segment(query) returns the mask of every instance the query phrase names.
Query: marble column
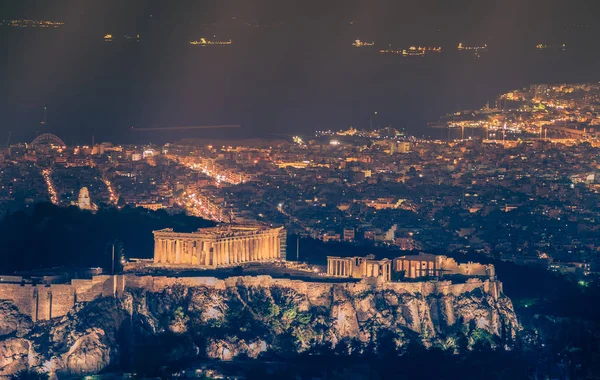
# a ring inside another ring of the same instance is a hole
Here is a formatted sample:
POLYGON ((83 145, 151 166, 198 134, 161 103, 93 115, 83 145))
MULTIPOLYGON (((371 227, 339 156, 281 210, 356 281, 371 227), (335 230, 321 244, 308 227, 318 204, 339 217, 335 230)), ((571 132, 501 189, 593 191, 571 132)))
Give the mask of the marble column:
POLYGON ((197 259, 197 264, 200 265, 204 265, 203 258, 203 250, 202 242, 198 240, 194 242, 195 243, 197 259))
POLYGON ((262 236, 259 235, 256 239, 256 244, 257 250, 256 248, 257 254, 257 259, 260 261, 264 260, 263 259, 262 240, 262 236))
POLYGON ((270 260, 270 249, 269 244, 268 235, 264 235, 262 239, 263 245, 263 259, 268 260, 270 260))
POLYGON ((230 249, 230 240, 226 240, 222 243, 224 243, 225 263, 226 264, 230 264, 232 259, 232 253, 230 249))
POLYGON ((238 259, 237 255, 238 253, 235 238, 232 238, 230 241, 230 257, 231 257, 230 261, 232 264, 236 264, 238 263, 238 259))
POLYGON ((237 264, 238 262, 239 264, 239 259, 238 254, 239 252, 237 248, 237 242, 236 238, 232 238, 230 243, 232 256, 233 258, 233 263, 237 264))
POLYGON ((210 255, 210 262, 213 267, 217 265, 217 253, 218 247, 216 243, 217 242, 213 243, 211 242, 209 245, 210 248, 208 248, 212 251, 210 255))
POLYGON ((245 239, 243 238, 241 238, 239 242, 240 246, 241 260, 241 262, 247 262, 247 254, 246 250, 245 239))
POLYGON ((220 242, 216 242, 214 246, 215 246, 215 265, 221 265, 222 263, 221 259, 222 255, 221 248, 221 244, 220 242))
POLYGON ((245 242, 246 246, 248 261, 251 262, 253 261, 252 250, 252 238, 248 238, 245 242))
POLYGON ((228 240, 224 240, 223 242, 222 240, 223 250, 223 263, 225 264, 229 264, 230 260, 229 243, 229 241, 228 240))
POLYGON ((198 240, 200 241, 197 241, 198 248, 199 262, 200 265, 208 265, 208 256, 207 251, 208 247, 206 243, 204 241, 198 240))
POLYGON ((168 239, 166 242, 167 250, 166 248, 167 254, 167 263, 172 263, 172 240, 168 239))
POLYGON ((223 252, 223 245, 221 241, 217 242, 217 265, 222 265, 224 261, 223 260, 224 255, 223 252))
POLYGON ((168 263, 169 259, 169 252, 168 247, 169 249, 168 242, 169 242, 168 239, 164 239, 163 242, 163 246, 164 252, 163 256, 164 260, 163 261, 164 263, 168 263))
POLYGON ((163 255, 162 250, 162 240, 160 239, 156 239, 155 242, 155 263, 159 263, 162 262, 163 255))
POLYGON ((242 262, 242 263, 247 261, 246 259, 245 244, 245 240, 242 238, 240 238, 239 243, 238 241, 240 252, 240 262, 242 262))
POLYGON ((217 257, 216 264, 218 265, 222 265, 224 261, 223 260, 224 255, 223 254, 223 245, 221 241, 220 241, 216 243, 217 248, 216 253, 217 251, 217 257))
POLYGON ((166 249, 165 240, 163 239, 159 239, 157 243, 158 243, 159 247, 159 262, 163 263, 166 262, 166 249))
POLYGON ((186 241, 186 257, 185 255, 187 264, 192 264, 193 249, 193 245, 191 241, 187 240, 186 241))
POLYGON ((173 264, 175 261, 175 241, 171 239, 169 239, 169 248, 168 263, 173 264))
POLYGON ((154 239, 154 263, 158 263, 160 260, 160 252, 159 241, 158 239, 154 239))
POLYGON ((185 264, 189 263, 187 262, 188 258, 187 246, 187 242, 186 240, 182 240, 181 243, 181 252, 180 257, 181 263, 185 264))
POLYGON ((252 238, 250 237, 248 238, 247 238, 245 242, 247 254, 248 260, 249 262, 253 261, 252 250, 252 238))
POLYGON ((158 243, 159 247, 159 253, 160 255, 159 262, 164 263, 162 262, 166 262, 166 247, 165 240, 163 239, 159 239, 157 243, 158 243))
POLYGON ((263 237, 265 249, 264 247, 265 255, 265 259, 270 260, 272 259, 272 251, 271 247, 270 236, 266 235, 268 236, 263 237))
POLYGON ((217 242, 214 242, 212 245, 213 254, 212 257, 212 265, 214 266, 218 265, 219 254, 218 249, 219 251, 219 246, 217 242))
POLYGON ((230 248, 231 246, 231 242, 230 240, 226 240, 225 243, 225 256, 226 254, 225 260, 226 264, 231 264, 232 262, 232 252, 230 248))

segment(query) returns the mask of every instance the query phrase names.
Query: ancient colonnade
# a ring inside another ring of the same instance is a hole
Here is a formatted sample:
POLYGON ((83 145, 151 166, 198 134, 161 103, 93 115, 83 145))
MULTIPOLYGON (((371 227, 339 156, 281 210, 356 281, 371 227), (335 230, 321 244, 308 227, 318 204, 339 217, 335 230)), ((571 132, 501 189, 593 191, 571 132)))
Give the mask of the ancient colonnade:
POLYGON ((391 280, 392 263, 389 259, 378 260, 360 257, 351 257, 347 258, 335 257, 328 257, 327 274, 331 276, 342 277, 360 278, 373 277, 381 277, 387 281, 391 280))
POLYGON ((177 233, 169 229, 154 231, 155 241, 154 260, 155 264, 177 264, 193 266, 203 266, 212 267, 262 261, 273 261, 281 258, 281 241, 280 232, 283 228, 267 228, 257 227, 253 228, 216 227, 203 229, 190 233, 177 233))

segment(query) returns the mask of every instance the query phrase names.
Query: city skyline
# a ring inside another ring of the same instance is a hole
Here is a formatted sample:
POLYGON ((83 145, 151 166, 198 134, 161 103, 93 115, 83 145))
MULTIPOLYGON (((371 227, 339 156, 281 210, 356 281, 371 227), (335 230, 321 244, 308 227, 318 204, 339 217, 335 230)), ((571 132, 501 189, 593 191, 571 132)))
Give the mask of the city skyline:
POLYGON ((189 0, 173 1, 151 0, 21 0, 0 6, 0 250, 0 378, 37 380, 158 378, 335 380, 396 379, 481 380, 600 379, 600 259, 600 3, 596 0, 189 0))

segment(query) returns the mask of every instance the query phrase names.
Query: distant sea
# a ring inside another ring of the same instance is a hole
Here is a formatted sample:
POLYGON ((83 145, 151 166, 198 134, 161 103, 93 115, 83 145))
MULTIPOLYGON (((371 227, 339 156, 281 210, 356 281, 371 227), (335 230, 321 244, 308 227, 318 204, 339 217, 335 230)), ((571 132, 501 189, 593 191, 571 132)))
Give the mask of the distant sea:
POLYGON ((450 47, 441 53, 423 57, 380 56, 375 49, 351 47, 351 41, 342 46, 321 44, 287 45, 284 40, 262 45, 237 44, 211 47, 190 46, 186 43, 155 45, 145 41, 103 43, 101 39, 87 43, 54 38, 49 33, 33 35, 4 38, 3 46, 5 53, 0 61, 0 141, 4 142, 10 130, 13 142, 32 140, 38 133, 53 132, 70 144, 89 144, 92 140, 125 143, 167 142, 183 138, 289 138, 297 134, 309 136, 316 130, 390 125, 416 135, 438 137, 439 131, 427 129, 427 123, 456 110, 478 108, 493 102, 499 94, 534 83, 587 82, 600 80, 600 51, 580 49, 538 51, 533 47, 497 50, 492 46, 479 57, 450 47), (216 124, 240 124, 242 129, 202 130, 190 132, 132 132, 131 127, 154 127, 216 124), (42 124, 44 104, 48 106, 46 124, 42 124))

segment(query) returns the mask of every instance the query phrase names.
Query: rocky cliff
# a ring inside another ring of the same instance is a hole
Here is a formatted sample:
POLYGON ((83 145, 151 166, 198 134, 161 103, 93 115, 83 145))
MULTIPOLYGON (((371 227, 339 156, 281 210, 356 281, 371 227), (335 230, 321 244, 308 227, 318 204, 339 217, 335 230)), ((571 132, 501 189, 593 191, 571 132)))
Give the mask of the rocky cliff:
POLYGON ((104 298, 85 304, 79 304, 66 316, 35 324, 8 302, 0 302, 0 377, 26 372, 42 372, 54 377, 95 373, 111 367, 139 371, 150 371, 154 367, 205 358, 228 360, 236 357, 287 356, 309 351, 334 350, 341 354, 357 354, 381 350, 405 350, 411 343, 457 352, 481 344, 497 347, 511 344, 519 327, 510 299, 504 296, 496 282, 471 281, 466 284, 434 283, 318 283, 250 277, 238 277, 203 285, 192 285, 174 280, 163 286, 131 286, 117 298, 104 298))

